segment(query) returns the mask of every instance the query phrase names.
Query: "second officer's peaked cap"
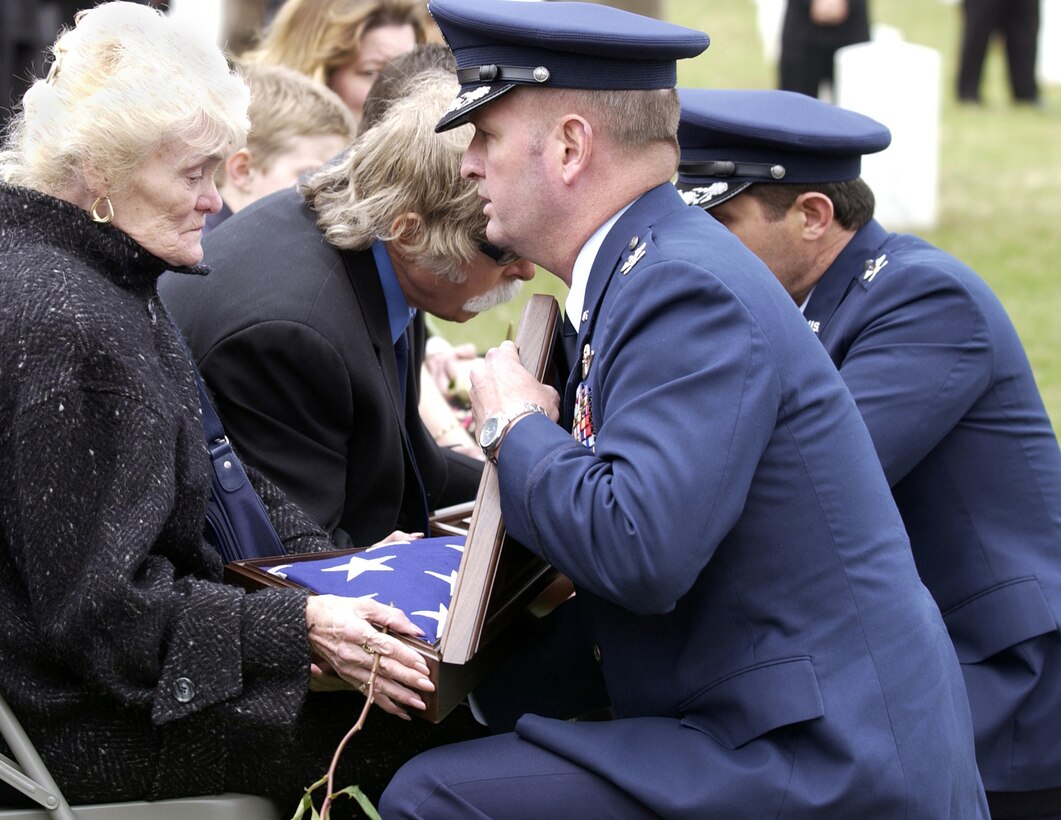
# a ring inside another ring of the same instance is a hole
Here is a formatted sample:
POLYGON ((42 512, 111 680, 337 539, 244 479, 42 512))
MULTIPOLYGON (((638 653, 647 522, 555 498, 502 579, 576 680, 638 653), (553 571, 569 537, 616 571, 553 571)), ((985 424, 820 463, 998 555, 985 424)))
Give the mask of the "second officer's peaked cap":
POLYGON ((889 129, 874 119, 803 94, 778 90, 736 90, 680 89, 681 113, 678 136, 681 151, 677 187, 688 203, 708 208, 725 201, 757 182, 817 184, 850 180, 861 176, 861 156, 886 149, 892 139, 889 129))
POLYGON ((673 88, 676 83, 676 60, 696 56, 707 48, 710 41, 705 33, 606 6, 581 2, 519 2, 515 0, 430 0, 428 8, 455 56, 461 88, 456 99, 435 128, 440 132, 466 123, 471 112, 520 85, 560 88, 597 89, 644 89, 673 88))

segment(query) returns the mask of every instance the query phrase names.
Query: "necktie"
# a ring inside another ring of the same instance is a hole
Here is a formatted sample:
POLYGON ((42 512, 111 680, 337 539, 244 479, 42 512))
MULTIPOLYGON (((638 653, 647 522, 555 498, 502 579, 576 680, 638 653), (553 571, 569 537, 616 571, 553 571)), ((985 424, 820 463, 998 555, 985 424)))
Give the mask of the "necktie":
MULTIPOLYGON (((563 321, 561 335, 561 341, 566 359, 566 363, 569 369, 573 368, 577 360, 577 340, 578 332, 565 313, 563 321)), ((566 378, 566 370, 564 375, 566 378)))
POLYGON ((559 329, 560 341, 559 350, 563 351, 555 358, 562 358, 563 362, 557 361, 558 379, 557 387, 563 397, 561 424, 566 428, 570 429, 574 405, 574 392, 578 382, 574 375, 579 361, 577 352, 578 332, 565 314, 562 325, 559 329))
MULTIPOLYGON (((394 346, 398 380, 401 401, 400 416, 403 420, 403 426, 406 418, 406 403, 409 363, 408 328, 400 334, 394 346)), ((404 433, 405 444, 422 509, 422 523, 418 525, 421 531, 426 534, 430 532, 428 522, 429 508, 422 479, 420 475, 412 445, 407 433, 404 433)))

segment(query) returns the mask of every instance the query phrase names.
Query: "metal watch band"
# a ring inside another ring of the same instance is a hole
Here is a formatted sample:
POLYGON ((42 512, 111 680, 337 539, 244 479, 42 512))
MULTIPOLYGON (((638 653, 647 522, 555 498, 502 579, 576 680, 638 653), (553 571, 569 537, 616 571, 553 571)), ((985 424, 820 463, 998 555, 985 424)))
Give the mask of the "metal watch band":
POLYGON ((539 405, 528 401, 524 401, 511 409, 503 412, 497 416, 497 420, 500 425, 500 429, 496 438, 491 445, 482 447, 485 454, 490 461, 496 464, 496 455, 509 429, 514 421, 526 415, 537 413, 547 415, 545 409, 539 405))

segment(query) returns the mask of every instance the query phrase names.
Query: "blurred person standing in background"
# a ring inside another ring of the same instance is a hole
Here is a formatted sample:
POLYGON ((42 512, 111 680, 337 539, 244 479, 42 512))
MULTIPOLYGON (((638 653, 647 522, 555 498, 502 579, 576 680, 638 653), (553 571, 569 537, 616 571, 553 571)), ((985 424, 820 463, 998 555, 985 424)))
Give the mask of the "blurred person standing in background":
POLYGON ((823 83, 827 83, 831 91, 834 84, 834 55, 839 48, 869 40, 869 23, 868 0, 787 0, 782 26, 779 68, 779 88, 815 97, 821 93, 823 83))
POLYGON ((1040 14, 1040 0, 962 0, 962 35, 959 67, 957 81, 958 101, 976 104, 981 102, 980 88, 984 61, 992 38, 997 35, 1003 39, 1012 95, 1015 101, 1034 105, 1040 102, 1036 71, 1040 14))

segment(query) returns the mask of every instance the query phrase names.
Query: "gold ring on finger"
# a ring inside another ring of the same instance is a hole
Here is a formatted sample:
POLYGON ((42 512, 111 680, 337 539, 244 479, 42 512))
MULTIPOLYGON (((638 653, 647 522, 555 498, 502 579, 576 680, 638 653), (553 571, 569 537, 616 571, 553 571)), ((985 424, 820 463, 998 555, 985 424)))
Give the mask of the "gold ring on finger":
POLYGON ((363 682, 358 685, 358 691, 362 694, 366 693, 367 687, 367 683, 363 682))
POLYGON ((375 654, 376 650, 369 645, 367 641, 362 645, 362 649, 368 654, 375 654))

